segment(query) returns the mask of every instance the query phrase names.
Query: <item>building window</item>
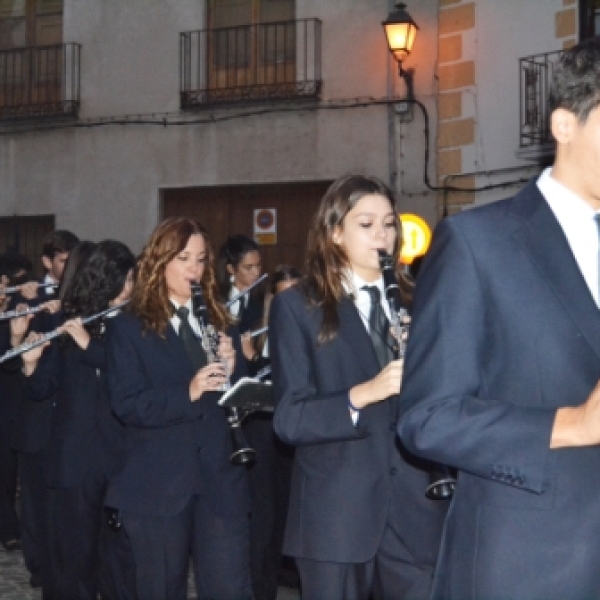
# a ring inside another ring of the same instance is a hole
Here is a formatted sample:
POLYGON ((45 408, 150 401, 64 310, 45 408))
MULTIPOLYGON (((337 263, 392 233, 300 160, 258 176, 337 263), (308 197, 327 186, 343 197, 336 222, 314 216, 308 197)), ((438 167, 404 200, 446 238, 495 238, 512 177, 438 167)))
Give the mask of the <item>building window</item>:
POLYGON ((0 49, 11 49, 35 46, 44 46, 62 43, 63 15, 63 0, 0 0, 0 49))
POLYGON ((580 0, 580 41, 600 34, 600 0, 580 0))
POLYGON ((38 216, 0 217, 0 255, 8 250, 15 251, 29 258, 33 265, 33 272, 35 276, 41 276, 43 272, 41 261, 43 239, 49 233, 55 229, 55 220, 53 215, 40 215, 38 216))
POLYGON ((80 45, 63 43, 63 0, 0 0, 0 117, 6 120, 35 117, 77 116, 79 105, 79 67, 80 45))
POLYGON ((317 19, 295 19, 295 0, 208 0, 207 30, 183 32, 181 36, 181 108, 195 108, 217 104, 317 97, 320 90, 321 22, 317 19))

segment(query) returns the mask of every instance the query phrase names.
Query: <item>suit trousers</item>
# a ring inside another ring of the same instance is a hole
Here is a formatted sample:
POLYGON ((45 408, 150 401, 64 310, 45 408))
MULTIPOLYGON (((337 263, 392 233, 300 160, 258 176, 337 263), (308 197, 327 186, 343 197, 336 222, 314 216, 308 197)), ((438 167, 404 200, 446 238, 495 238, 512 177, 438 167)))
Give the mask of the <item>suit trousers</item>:
POLYGON ((42 584, 46 583, 51 584, 52 576, 48 562, 47 531, 47 490, 44 478, 44 451, 35 453, 18 452, 18 469, 20 488, 19 502, 20 508, 22 545, 25 564, 30 573, 41 578, 42 584))
POLYGON ((256 413, 249 416, 244 422, 244 429, 249 445, 257 451, 257 461, 248 469, 252 501, 252 510, 250 524, 250 563, 254 596, 254 600, 275 600, 282 566, 282 550, 290 487, 293 449, 277 439, 272 427, 272 414, 256 413))
POLYGON ((135 565, 137 597, 146 600, 185 600, 187 596, 187 584, 190 555, 192 560, 198 600, 250 600, 252 596, 249 562, 249 527, 247 515, 223 516, 215 514, 207 498, 201 495, 193 495, 181 513, 171 516, 156 516, 138 515, 124 510, 122 516, 123 527, 130 541, 135 565))
POLYGON ((302 600, 374 600, 428 600, 433 574, 433 566, 420 564, 418 559, 413 556, 403 540, 401 522, 409 515, 399 507, 392 504, 381 542, 374 559, 363 563, 352 564, 317 561, 301 558, 296 558, 302 584, 302 600))
POLYGON ((19 521, 16 510, 17 472, 17 451, 10 447, 9 440, 9 434, 4 423, 0 423, 0 542, 7 542, 21 537, 19 521))
POLYGON ((54 596, 63 600, 96 600, 99 592, 106 598, 114 597, 114 589, 120 589, 121 572, 133 559, 119 563, 112 555, 115 551, 113 542, 114 536, 109 536, 108 523, 103 507, 107 483, 106 475, 99 461, 90 466, 80 482, 73 487, 60 487, 48 490, 48 505, 49 517, 48 532, 51 564, 54 575, 54 596), (115 565, 120 570, 115 572, 115 565))

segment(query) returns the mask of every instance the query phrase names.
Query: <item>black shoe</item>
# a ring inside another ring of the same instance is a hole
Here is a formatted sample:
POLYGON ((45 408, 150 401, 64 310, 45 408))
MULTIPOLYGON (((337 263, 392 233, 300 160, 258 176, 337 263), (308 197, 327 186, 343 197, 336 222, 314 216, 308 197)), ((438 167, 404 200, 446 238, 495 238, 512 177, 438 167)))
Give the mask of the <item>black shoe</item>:
POLYGON ((16 539, 13 539, 6 542, 2 542, 2 545, 7 552, 9 552, 20 551, 22 548, 20 540, 16 539))
POLYGON ((30 575, 29 583, 32 588, 41 588, 41 578, 39 574, 38 573, 34 573, 30 575))

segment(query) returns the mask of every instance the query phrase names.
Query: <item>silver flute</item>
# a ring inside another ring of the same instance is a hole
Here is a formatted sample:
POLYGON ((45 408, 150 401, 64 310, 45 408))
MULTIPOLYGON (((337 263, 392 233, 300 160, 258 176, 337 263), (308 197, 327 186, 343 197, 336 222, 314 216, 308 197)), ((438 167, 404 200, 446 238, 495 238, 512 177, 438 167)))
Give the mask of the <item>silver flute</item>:
MULTIPOLYGON (((6 352, 4 355, 0 356, 0 363, 2 363, 43 344, 63 334, 62 326, 52 331, 42 335, 42 337, 32 342, 26 342, 6 352)), ((120 309, 130 301, 129 300, 112 307, 110 307, 100 312, 82 319, 82 324, 86 324, 104 316, 109 313, 120 309)))
POLYGON ((12 319, 24 316, 31 314, 35 314, 44 310, 45 310, 46 306, 42 305, 31 307, 21 310, 13 310, 4 312, 0 312, 0 320, 5 320, 12 319))
POLYGON ((264 273, 263 275, 259 277, 256 281, 243 291, 237 294, 228 301, 225 305, 226 308, 228 308, 234 304, 242 297, 249 293, 251 290, 268 277, 268 273, 264 273))
MULTIPOLYGON (((16 286, 4 288, 4 289, 0 288, 0 295, 7 295, 15 293, 20 292, 23 286, 28 284, 21 284, 16 286)), ((52 289, 58 288, 59 284, 57 283, 51 283, 27 282, 30 283, 37 283, 38 288, 54 288, 52 289)))

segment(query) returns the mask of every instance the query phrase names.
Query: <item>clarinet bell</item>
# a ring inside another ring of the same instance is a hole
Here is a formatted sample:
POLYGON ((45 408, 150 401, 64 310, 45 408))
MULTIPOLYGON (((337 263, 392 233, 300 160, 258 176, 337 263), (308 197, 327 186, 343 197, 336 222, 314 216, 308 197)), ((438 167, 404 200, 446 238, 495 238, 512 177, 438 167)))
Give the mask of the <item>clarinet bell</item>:
POLYGON ((452 498, 457 482, 456 478, 450 469, 444 465, 436 464, 430 472, 430 485, 426 488, 425 495, 428 499, 435 500, 442 500, 452 498))
POLYGON ((230 462, 236 466, 240 466, 252 464, 256 459, 256 450, 250 447, 241 428, 241 419, 237 408, 231 408, 230 413, 228 418, 231 432, 234 451, 230 456, 230 462))

